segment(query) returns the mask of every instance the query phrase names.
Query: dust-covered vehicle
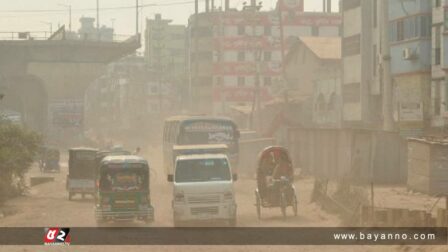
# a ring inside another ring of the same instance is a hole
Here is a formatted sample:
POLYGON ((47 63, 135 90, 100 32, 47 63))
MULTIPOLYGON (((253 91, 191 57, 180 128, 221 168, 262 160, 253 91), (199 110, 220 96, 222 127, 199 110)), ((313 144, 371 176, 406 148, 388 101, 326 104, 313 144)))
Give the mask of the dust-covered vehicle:
POLYGON ((239 158, 239 144, 240 132, 235 122, 230 118, 211 116, 175 116, 166 119, 164 124, 163 143, 163 151, 165 171, 167 175, 173 175, 174 168, 173 165, 173 152, 177 146, 207 145, 214 144, 224 144, 228 146, 227 155, 232 164, 232 166, 236 171, 239 158))
POLYGON ((73 196, 77 194, 81 194, 83 198, 88 194, 94 196, 95 190, 95 181, 97 161, 96 159, 98 151, 97 149, 80 147, 81 148, 73 148, 69 150, 69 161, 68 165, 69 169, 69 173, 66 180, 66 188, 68 192, 68 196, 69 200, 72 200, 73 196))
POLYGON ((257 188, 255 191, 257 216, 261 219, 261 208, 273 208, 280 207, 283 217, 286 217, 286 210, 288 206, 292 206, 294 215, 297 216, 297 212, 298 202, 295 188, 293 183, 294 175, 292 163, 289 153, 285 148, 277 146, 272 146, 264 149, 259 155, 257 173, 257 188))
POLYGON ((49 147, 43 147, 41 150, 41 156, 39 161, 39 165, 41 172, 46 172, 44 173, 53 172, 60 172, 60 163, 59 165, 60 159, 60 153, 58 149, 57 148, 49 147))
POLYGON ((140 157, 129 155, 123 156, 108 156, 104 157, 98 169, 95 198, 95 218, 99 227, 110 221, 127 221, 140 220, 150 224, 154 219, 154 209, 151 203, 149 184, 150 180, 149 167, 147 161, 140 157))
MULTIPOLYGON (((205 154, 226 154, 227 156, 229 148, 226 144, 204 144, 202 145, 177 145, 173 146, 173 153, 172 157, 173 157, 171 168, 174 169, 177 157, 180 156, 186 155, 205 154)), ((175 172, 170 170, 169 174, 173 174, 175 172)))
POLYGON ((232 170, 227 155, 223 154, 201 154, 197 155, 189 155, 179 156, 176 158, 174 175, 169 175, 168 180, 173 183, 173 203, 172 201, 174 225, 180 226, 194 222, 224 222, 231 226, 236 226, 237 220, 237 207, 234 193, 233 182, 237 180, 236 174, 232 175, 232 170))

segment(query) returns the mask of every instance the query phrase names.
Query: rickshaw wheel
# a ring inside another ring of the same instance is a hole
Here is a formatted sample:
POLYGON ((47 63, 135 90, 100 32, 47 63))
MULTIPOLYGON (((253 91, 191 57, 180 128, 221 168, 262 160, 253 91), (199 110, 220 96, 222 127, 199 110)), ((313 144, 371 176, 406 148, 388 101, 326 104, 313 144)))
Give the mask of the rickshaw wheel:
POLYGON ((281 197, 280 201, 281 205, 280 205, 283 218, 286 218, 286 211, 287 205, 286 196, 284 192, 282 192, 281 195, 281 197))
POLYGON ((258 192, 255 192, 256 200, 256 207, 257 215, 258 219, 261 219, 261 201, 260 196, 258 192))
POLYGON ((293 195, 292 202, 292 204, 294 216, 297 216, 298 214, 298 204, 296 195, 293 195))

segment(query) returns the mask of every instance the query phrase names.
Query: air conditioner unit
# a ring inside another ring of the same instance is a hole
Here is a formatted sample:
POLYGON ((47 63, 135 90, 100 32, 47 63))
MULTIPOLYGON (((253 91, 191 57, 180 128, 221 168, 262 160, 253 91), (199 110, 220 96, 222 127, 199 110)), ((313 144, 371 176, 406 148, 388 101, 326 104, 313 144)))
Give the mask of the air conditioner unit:
POLYGON ((415 50, 411 48, 405 48, 404 50, 403 48, 402 55, 402 59, 405 60, 413 60, 417 58, 417 54, 415 50))

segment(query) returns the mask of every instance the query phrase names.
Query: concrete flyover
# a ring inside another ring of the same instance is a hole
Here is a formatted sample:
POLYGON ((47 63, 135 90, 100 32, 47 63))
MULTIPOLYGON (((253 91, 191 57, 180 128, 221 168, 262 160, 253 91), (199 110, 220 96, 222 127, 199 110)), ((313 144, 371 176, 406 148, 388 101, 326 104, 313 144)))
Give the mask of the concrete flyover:
POLYGON ((60 124, 61 120, 54 119, 51 111, 54 103, 61 112, 61 106, 67 106, 74 101, 81 105, 80 113, 82 113, 85 90, 91 82, 104 73, 107 64, 122 57, 132 53, 140 47, 140 39, 138 35, 121 42, 112 41, 70 40, 65 39, 27 40, 0 40, 0 93, 5 94, 4 98, 0 103, 0 109, 7 109, 16 111, 21 114, 23 123, 43 133, 54 130, 58 127, 67 128, 76 127, 81 131, 83 115, 78 116, 80 122, 60 124))

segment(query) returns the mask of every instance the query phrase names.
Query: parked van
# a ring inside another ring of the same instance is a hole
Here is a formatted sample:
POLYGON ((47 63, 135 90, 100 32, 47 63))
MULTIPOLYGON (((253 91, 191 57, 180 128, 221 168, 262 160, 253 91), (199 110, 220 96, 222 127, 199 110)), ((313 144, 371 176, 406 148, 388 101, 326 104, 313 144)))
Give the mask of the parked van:
POLYGON ((183 155, 176 158, 174 175, 169 175, 169 181, 173 182, 173 201, 172 201, 174 225, 179 226, 188 222, 206 221, 208 222, 223 221, 232 226, 236 226, 237 205, 236 204, 233 186, 233 182, 237 180, 237 176, 232 174, 232 170, 227 155, 223 154, 199 154, 197 155, 183 155))

